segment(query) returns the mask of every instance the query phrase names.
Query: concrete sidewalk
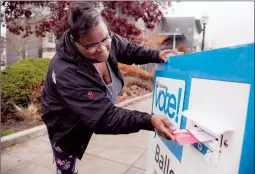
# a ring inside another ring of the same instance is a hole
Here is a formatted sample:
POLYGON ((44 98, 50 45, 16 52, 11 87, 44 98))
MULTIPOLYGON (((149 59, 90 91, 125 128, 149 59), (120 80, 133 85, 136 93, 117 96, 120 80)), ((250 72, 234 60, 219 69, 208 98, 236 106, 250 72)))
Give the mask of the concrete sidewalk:
MULTIPOLYGON (((83 158, 81 161, 77 160, 77 166, 79 174, 146 174, 147 153, 147 149, 150 135, 154 133, 146 131, 140 131, 140 132, 128 135, 93 135, 89 145, 83 158)), ((9 149, 2 151, 1 156, 1 172, 4 174, 56 174, 55 163, 53 163, 53 157, 49 141, 47 135, 44 135, 17 145, 9 149)), ((151 98, 133 104, 127 107, 128 109, 141 111, 151 113, 151 98)))

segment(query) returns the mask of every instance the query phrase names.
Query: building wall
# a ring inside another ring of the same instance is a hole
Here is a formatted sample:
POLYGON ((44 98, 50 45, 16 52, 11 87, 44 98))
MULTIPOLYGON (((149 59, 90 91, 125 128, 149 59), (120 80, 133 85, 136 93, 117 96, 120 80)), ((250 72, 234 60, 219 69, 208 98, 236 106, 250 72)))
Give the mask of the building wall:
POLYGON ((175 33, 173 32, 183 33, 184 37, 183 39, 177 39, 177 44, 180 43, 184 43, 187 48, 188 49, 192 50, 194 41, 194 34, 195 22, 195 18, 193 17, 167 17, 162 20, 162 32, 170 32, 175 33))
MULTIPOLYGON (((14 35, 8 31, 8 28, 6 32, 6 37, 8 41, 6 47, 6 56, 7 66, 11 65, 20 59, 28 58, 30 57, 41 58, 42 56, 42 39, 35 37, 37 36, 31 35, 25 39, 21 38, 20 36, 14 35), (17 53, 19 49, 20 49, 22 45, 27 45, 23 55, 19 58, 17 53)), ((48 15, 50 12, 50 8, 40 7, 36 8, 33 6, 28 4, 27 7, 31 9, 32 13, 30 21, 31 27, 33 27, 33 23, 35 23, 45 15, 48 15)), ((28 22, 25 20, 19 20, 20 24, 28 22)), ((23 33, 20 34, 23 35, 23 33)))
POLYGON ((43 37, 42 48, 43 52, 42 57, 44 58, 48 58, 52 59, 54 56, 56 52, 56 48, 55 48, 56 46, 55 41, 56 43, 56 39, 53 34, 49 33, 48 33, 44 39, 43 37))
POLYGON ((42 55, 42 40, 32 35, 25 39, 21 38, 21 36, 12 34, 7 29, 6 36, 7 40, 6 47, 6 65, 9 66, 11 65, 20 59, 29 58, 29 57, 40 58, 42 55), (25 50, 22 56, 20 57, 18 56, 18 52, 24 45, 25 49, 25 50))
POLYGON ((48 33, 44 39, 43 37, 42 44, 42 48, 55 48, 55 47, 56 43, 55 45, 56 39, 53 34, 49 33, 48 33))
POLYGON ((55 55, 57 53, 53 52, 43 52, 42 57, 43 58, 47 58, 52 59, 55 55))
MULTIPOLYGON (((176 36, 176 48, 177 50, 179 44, 184 44, 188 50, 189 51, 194 51, 193 47, 196 47, 198 51, 200 49, 199 44, 200 35, 196 25, 195 18, 193 17, 166 17, 168 18, 163 18, 162 23, 158 24, 154 31, 158 33, 181 33, 184 35, 181 37, 176 36)), ((155 68, 155 64, 149 64, 142 66, 144 67, 142 68, 151 73, 153 73, 155 68)), ((170 38, 167 43, 165 49, 173 49, 173 38, 170 38)))

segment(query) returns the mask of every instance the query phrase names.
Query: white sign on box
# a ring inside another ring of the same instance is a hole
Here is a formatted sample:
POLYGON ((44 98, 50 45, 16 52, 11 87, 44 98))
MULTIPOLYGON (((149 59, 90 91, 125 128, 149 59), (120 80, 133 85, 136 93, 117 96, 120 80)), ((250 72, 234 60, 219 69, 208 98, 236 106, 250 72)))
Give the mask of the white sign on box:
POLYGON ((181 118, 181 112, 183 107, 183 103, 185 87, 185 81, 181 80, 167 78, 161 77, 157 77, 156 79, 154 91, 153 114, 161 114, 165 115, 169 117, 173 125, 178 129, 180 128, 181 118))

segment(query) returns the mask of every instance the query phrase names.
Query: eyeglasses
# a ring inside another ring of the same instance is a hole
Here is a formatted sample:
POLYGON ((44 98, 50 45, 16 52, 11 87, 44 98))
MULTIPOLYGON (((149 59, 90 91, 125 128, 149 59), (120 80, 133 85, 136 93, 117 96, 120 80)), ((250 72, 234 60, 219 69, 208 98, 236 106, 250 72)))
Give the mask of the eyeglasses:
POLYGON ((110 46, 112 39, 112 35, 110 34, 100 42, 99 43, 95 43, 87 45, 83 45, 78 39, 78 43, 83 47, 90 52, 94 52, 98 49, 101 44, 103 44, 105 46, 110 46))

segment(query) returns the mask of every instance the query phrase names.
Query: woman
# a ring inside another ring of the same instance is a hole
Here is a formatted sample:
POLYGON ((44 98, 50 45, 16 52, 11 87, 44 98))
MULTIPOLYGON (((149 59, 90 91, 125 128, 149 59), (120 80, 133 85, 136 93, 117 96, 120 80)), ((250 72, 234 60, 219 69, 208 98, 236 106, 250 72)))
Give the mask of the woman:
POLYGON ((69 21, 70 29, 67 30, 58 41, 56 49, 56 54, 50 63, 46 80, 44 85, 42 97, 42 118, 47 127, 57 166, 57 173, 74 174, 76 158, 81 159, 93 133, 100 134, 126 134, 136 132, 142 129, 151 131, 155 130, 162 136, 168 139, 174 139, 168 132, 174 128, 167 117, 160 115, 153 115, 136 111, 132 111, 114 106, 117 97, 122 89, 124 83, 116 62, 127 64, 161 63, 165 61, 165 57, 170 53, 176 53, 170 50, 160 51, 150 50, 131 43, 126 39, 108 30, 107 26, 98 12, 87 3, 81 2, 73 5, 70 10, 69 21))

